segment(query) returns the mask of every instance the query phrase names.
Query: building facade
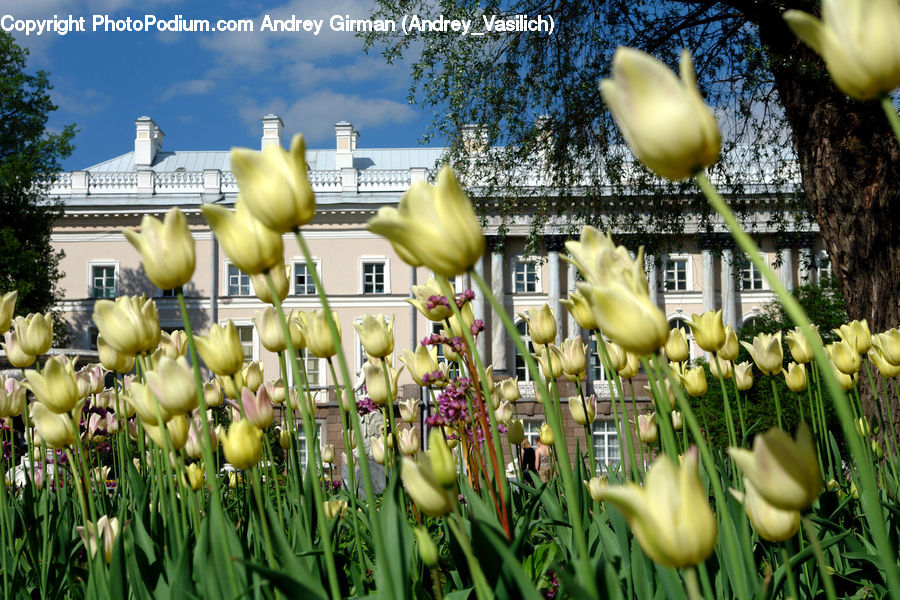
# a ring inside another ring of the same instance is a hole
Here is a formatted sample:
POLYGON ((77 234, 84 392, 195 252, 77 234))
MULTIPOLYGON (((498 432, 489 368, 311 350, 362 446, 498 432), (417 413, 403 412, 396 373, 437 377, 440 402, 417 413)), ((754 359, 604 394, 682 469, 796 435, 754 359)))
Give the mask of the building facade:
MULTIPOLYGON (((57 222, 51 242, 66 254, 61 263, 63 300, 59 308, 70 324, 70 344, 78 348, 95 348, 97 334, 91 318, 95 300, 125 294, 144 294, 157 300, 162 328, 172 330, 183 327, 175 298, 152 285, 143 272, 139 254, 126 240, 121 230, 138 226, 144 214, 160 217, 174 205, 186 214, 196 241, 197 269, 185 293, 192 324, 202 334, 211 323, 235 322, 249 360, 261 360, 268 379, 278 378, 278 359, 261 346, 251 323, 255 312, 265 307, 255 296, 249 277, 236 268, 219 248, 199 209, 205 202, 233 206, 238 192, 227 151, 168 151, 163 148, 164 133, 151 118, 141 117, 135 121, 134 147, 130 151, 83 170, 57 174, 50 185, 48 195, 64 202, 64 216, 57 222)), ((306 151, 310 178, 317 200, 317 216, 304 230, 317 270, 343 328, 343 348, 351 370, 358 374, 365 358, 352 322, 365 313, 395 316, 395 356, 433 332, 433 325, 406 303, 412 285, 424 284, 431 275, 427 269, 407 267, 386 241, 366 231, 365 224, 381 206, 395 205, 413 182, 427 180, 443 157, 443 148, 360 148, 358 133, 349 122, 336 123, 334 148, 306 151)), ((774 298, 757 270, 734 251, 726 233, 699 233, 688 228, 673 245, 679 251, 647 258, 648 287, 673 326, 683 326, 692 313, 721 308, 726 322, 738 328, 774 298)), ((566 223, 548 222, 540 255, 526 253, 526 238, 531 228, 527 214, 504 224, 505 236, 496 236, 502 221, 499 215, 487 216, 488 251, 475 268, 491 285, 494 294, 514 316, 547 303, 556 311, 559 339, 585 334, 558 303, 576 286, 575 268, 563 260, 566 223)), ((799 226, 788 235, 775 232, 766 197, 752 198, 755 228, 767 258, 776 264, 787 287, 816 279, 818 269, 827 269, 815 227, 799 226)), ((495 377, 518 376, 523 398, 518 407, 532 443, 543 419, 524 362, 477 289, 473 312, 487 327, 478 340, 480 355, 494 367, 495 377)), ((320 409, 317 416, 323 441, 341 447, 339 412, 334 401, 334 383, 325 360, 304 357, 320 409)), ((600 400, 594 439, 595 453, 602 463, 618 460, 617 430, 611 414, 609 387, 599 362, 593 358, 588 383, 600 400)), ((289 265, 290 293, 284 303, 285 309, 310 310, 320 307, 314 283, 294 237, 285 235, 285 263, 289 265)), ((282 121, 273 114, 262 118, 261 147, 285 144, 282 121)), ((401 378, 400 397, 420 396, 419 390, 407 375, 401 378)), ((465 276, 456 280, 457 291, 472 286, 465 276)), ((521 331, 527 334, 524 322, 516 318, 521 331)))

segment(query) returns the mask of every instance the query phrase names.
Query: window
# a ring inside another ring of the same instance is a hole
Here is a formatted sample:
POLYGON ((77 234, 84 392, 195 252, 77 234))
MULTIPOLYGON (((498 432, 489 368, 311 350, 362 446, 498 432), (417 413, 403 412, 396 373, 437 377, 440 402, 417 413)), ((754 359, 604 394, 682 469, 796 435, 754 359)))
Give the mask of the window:
POLYGON ((816 255, 816 269, 817 281, 821 283, 833 277, 833 271, 831 262, 826 252, 822 251, 816 255))
MULTIPOLYGON (((294 280, 293 293, 296 295, 317 295, 317 290, 313 278, 306 263, 300 262, 293 263, 294 280)), ((319 270, 318 264, 316 267, 319 270)))
POLYGON ((760 323, 760 318, 757 314, 752 314, 744 319, 743 322, 742 327, 751 328, 755 328, 759 327, 760 323))
POLYGON ((540 292, 539 269, 539 265, 536 261, 517 260, 514 264, 513 277, 514 275, 514 293, 536 293, 540 292))
MULTIPOLYGON (((516 345, 515 358, 516 377, 517 375, 519 382, 531 381, 531 377, 523 356, 516 345)), ((529 352, 533 354, 535 351, 529 335, 527 322, 523 320, 517 324, 517 328, 523 339, 529 352)))
POLYGON ((254 333, 254 329, 252 325, 236 325, 236 329, 244 352, 244 361, 250 361, 254 360, 255 350, 254 333))
POLYGON ((593 425, 593 447, 595 460, 597 464, 598 471, 602 472, 607 470, 609 466, 617 464, 620 460, 618 439, 618 435, 614 421, 610 420, 598 420, 593 425))
MULTIPOLYGON (((297 440, 298 445, 297 448, 301 466, 304 471, 307 467, 309 446, 305 435, 305 431, 298 419, 297 424, 298 429, 297 440)), ((315 434, 321 446, 324 442, 322 436, 322 423, 317 421, 315 434)))
POLYGON ((116 269, 116 265, 92 265, 91 270, 91 296, 94 298, 115 298, 117 290, 116 269))
POLYGON ((324 373, 321 368, 321 362, 324 362, 324 359, 320 359, 310 354, 308 349, 304 348, 302 351, 301 356, 305 363, 307 381, 310 386, 320 386, 324 385, 324 373))
POLYGON ((363 294, 384 294, 388 293, 386 270, 386 261, 364 261, 362 264, 362 284, 361 286, 363 294))
POLYGON ((228 262, 227 267, 227 290, 229 296, 249 296, 253 295, 250 276, 240 271, 238 267, 228 262))
POLYGON ((686 291, 688 288, 687 284, 688 278, 688 262, 686 258, 669 258, 665 261, 664 270, 664 288, 666 292, 679 291, 686 291))
POLYGON ((606 376, 605 369, 602 364, 602 360, 598 352, 597 340, 592 337, 589 346, 588 367, 590 381, 606 381, 606 376))
POLYGON ((523 420, 523 423, 525 435, 525 439, 530 443, 532 447, 536 447, 540 437, 540 429, 543 422, 539 420, 532 419, 530 420, 523 420))
POLYGON ((164 298, 171 297, 175 297, 176 295, 175 291, 174 289, 170 289, 168 290, 161 290, 160 296, 164 298))
POLYGON ((745 258, 740 272, 741 278, 741 289, 746 291, 763 290, 763 279, 761 274, 752 262, 745 258))

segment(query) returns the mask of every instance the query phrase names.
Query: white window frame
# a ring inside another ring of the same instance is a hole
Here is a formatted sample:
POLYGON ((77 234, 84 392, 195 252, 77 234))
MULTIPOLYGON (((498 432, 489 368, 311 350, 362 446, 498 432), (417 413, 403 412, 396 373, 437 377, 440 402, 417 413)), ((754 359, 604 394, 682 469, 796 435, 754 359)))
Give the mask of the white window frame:
POLYGON ((620 450, 618 436, 618 432, 615 420, 611 419, 598 419, 593 424, 591 429, 593 441, 592 451, 594 455, 598 475, 600 473, 607 472, 609 467, 617 465, 621 462, 620 450), (597 451, 602 449, 605 456, 601 457, 597 451), (611 452, 618 456, 611 457, 611 452))
POLYGON ((540 437, 540 429, 544 421, 539 418, 522 418, 525 439, 528 440, 532 447, 536 447, 540 437))
POLYGON ((373 296, 378 296, 389 295, 391 292, 390 280, 391 282, 390 261, 387 257, 363 256, 358 259, 358 289, 360 295, 373 296), (365 266, 370 264, 382 264, 384 268, 384 290, 381 292, 365 292, 365 266))
POLYGON ((826 274, 830 278, 834 276, 833 263, 825 250, 821 250, 815 254, 815 264, 816 282, 820 282, 824 279, 823 274, 826 274), (827 266, 822 265, 822 261, 827 261, 827 266))
POLYGON ((599 353, 599 348, 597 339, 595 336, 591 336, 588 345, 588 373, 592 382, 597 381, 607 382, 607 377, 606 368, 603 364, 602 359, 599 353), (600 377, 595 377, 593 371, 597 368, 599 368, 600 377))
MULTIPOLYGON (((260 352, 259 351, 260 344, 256 328, 253 322, 249 320, 237 320, 231 319, 236 328, 249 327, 252 333, 251 345, 252 343, 251 352, 251 357, 247 360, 258 361, 260 352)), ((221 322, 219 323, 223 326, 227 324, 227 320, 221 322)), ((245 342, 242 341, 242 347, 245 342)))
POLYGON ((767 283, 761 273, 748 257, 744 257, 744 261, 738 265, 739 284, 741 292, 756 292, 763 291, 768 289, 767 283), (755 282, 757 278, 760 282, 760 287, 750 287, 748 288, 744 286, 744 272, 749 270, 751 281, 755 282))
POLYGON ((254 297, 255 295, 252 281, 249 275, 240 270, 236 265, 230 261, 225 261, 223 284, 224 286, 223 295, 228 297, 241 298, 254 297), (249 292, 246 294, 231 294, 230 277, 229 268, 234 267, 238 272, 241 277, 246 276, 248 279, 249 292))
MULTIPOLYGON (((317 362, 317 369, 319 376, 319 381, 310 384, 314 392, 327 386, 327 361, 323 358, 318 358, 310 354, 308 347, 298 351, 298 360, 306 360, 306 374, 308 382, 309 370, 309 361, 313 361, 317 362)), ((287 377, 288 385, 292 387, 294 383, 293 369, 288 364, 287 373, 287 377)))
POLYGON ((663 293, 682 293, 692 291, 693 285, 692 261, 690 256, 685 254, 669 254, 664 257, 661 272, 661 284, 663 293), (668 289, 667 286, 668 261, 685 261, 685 289, 668 289))
MULTIPOLYGON (((297 294, 296 279, 298 265, 308 269, 305 259, 301 258, 294 258, 291 264, 289 292, 291 295, 307 297, 312 297, 317 295, 318 290, 312 293, 297 294)), ((320 282, 324 285, 322 277, 322 260, 313 256, 312 261, 320 282)), ((315 287, 315 283, 311 281, 308 283, 315 287)), ((309 273, 307 270, 307 275, 309 278, 309 273)))
MULTIPOLYGON (((305 436, 305 429, 299 425, 296 437, 298 445, 297 449, 301 464, 301 468, 304 473, 307 467, 309 449, 309 445, 305 436)), ((316 429, 316 435, 321 447, 325 445, 325 433, 327 429, 324 421, 315 419, 316 429)))
POLYGON ((513 294, 543 294, 542 262, 539 258, 524 256, 520 255, 512 258, 512 267, 510 270, 512 279, 511 286, 513 294), (517 287, 517 268, 520 264, 533 266, 535 270, 535 291, 519 291, 517 287))
POLYGON ((88 262, 87 280, 88 297, 95 299, 113 299, 119 295, 120 281, 120 277, 119 262, 111 259, 96 259, 88 262), (114 271, 114 283, 113 296, 96 296, 94 293, 94 269, 100 267, 113 267, 114 271))
MULTIPOLYGON (((518 376, 518 380, 520 384, 524 382, 532 382, 531 376, 523 357, 523 363, 526 365, 522 373, 519 372, 519 367, 518 362, 519 352, 518 345, 514 345, 514 370, 513 377, 518 376)), ((528 349, 532 351, 534 350, 528 328, 527 321, 520 319, 515 322, 517 329, 520 325, 524 325, 526 329, 526 333, 522 335, 523 341, 528 349)))

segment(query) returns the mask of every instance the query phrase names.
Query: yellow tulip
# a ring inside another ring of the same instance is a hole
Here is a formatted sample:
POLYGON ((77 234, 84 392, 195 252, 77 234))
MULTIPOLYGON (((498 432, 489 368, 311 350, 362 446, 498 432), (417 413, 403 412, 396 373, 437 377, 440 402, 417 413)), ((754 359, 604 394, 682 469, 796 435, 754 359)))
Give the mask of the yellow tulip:
POLYGON ((232 423, 228 431, 222 434, 222 446, 226 460, 238 469, 247 469, 257 464, 262 454, 262 444, 261 440, 262 432, 247 420, 239 420, 232 423))
POLYGON ((543 423, 540 428, 540 433, 539 438, 542 443, 547 446, 552 446, 555 441, 554 435, 551 427, 547 423, 543 423))
POLYGON ((681 80, 663 63, 651 56, 635 49, 619 47, 615 52, 612 63, 612 78, 601 80, 600 89, 604 99, 632 150, 642 162, 659 175, 670 180, 682 180, 688 178, 717 161, 720 151, 721 138, 715 117, 705 104, 697 89, 692 61, 688 50, 682 52, 680 63, 681 80))
POLYGON ((141 222, 141 234, 132 229, 126 229, 122 232, 128 240, 141 254, 145 273, 152 283, 163 290, 168 290, 180 287, 189 282, 195 269, 195 242, 190 232, 184 213, 176 207, 172 207, 166 214, 162 222, 151 215, 145 215, 141 222))
POLYGON ((731 379, 734 373, 733 368, 733 363, 729 360, 719 359, 718 364, 716 360, 711 360, 709 363, 710 372, 714 377, 718 378, 719 374, 719 369, 721 369, 722 378, 726 380, 731 379))
POLYGON ((43 314, 32 313, 25 317, 19 316, 14 319, 13 324, 17 338, 23 353, 34 356, 38 356, 47 352, 51 348, 53 337, 53 317, 51 312, 43 314))
POLYGON ((406 366, 409 373, 417 385, 424 387, 428 385, 433 385, 434 382, 432 378, 436 372, 440 373, 437 354, 437 346, 433 345, 426 346, 418 344, 414 353, 408 350, 404 351, 403 355, 399 360, 406 366), (428 382, 425 381, 427 375, 428 382))
MULTIPOLYGON (((43 441, 55 448, 63 448, 72 446, 75 442, 70 413, 58 414, 51 411, 42 402, 33 402, 30 407, 32 420, 36 432, 43 441)), ((80 413, 80 407, 76 406, 76 413, 80 413)))
POLYGON ((867 353, 871 346, 871 334, 867 322, 864 318, 863 320, 855 320, 843 325, 834 331, 842 340, 847 342, 858 354, 863 355, 867 353))
POLYGON ((17 289, 1 295, 0 298, 0 332, 6 332, 10 328, 18 294, 17 289))
MULTIPOLYGON (((180 450, 186 445, 188 437, 190 425, 187 419, 184 415, 174 415, 165 424, 171 446, 174 451, 180 450)), ((144 430, 154 443, 161 448, 165 447, 162 428, 157 425, 152 425, 144 422, 144 430)))
POLYGON ((348 504, 346 499, 333 498, 323 502, 323 513, 326 520, 330 521, 336 518, 341 519, 346 515, 348 504))
POLYGON ((460 310, 460 316, 453 315, 448 320, 450 328, 450 337, 455 337, 464 338, 464 329, 470 331, 475 320, 474 315, 474 310, 471 303, 465 303, 460 310))
POLYGON ((357 331, 362 345, 367 354, 375 358, 383 358, 392 354, 394 343, 393 331, 394 319, 392 315, 387 316, 380 314, 376 316, 365 314, 360 320, 354 323, 354 327, 357 331))
POLYGON ((626 352, 625 357, 626 361, 624 367, 618 370, 618 374, 622 379, 629 380, 635 377, 639 372, 641 366, 640 364, 639 357, 635 354, 631 352, 626 352))
POLYGON ((557 329, 555 315, 554 311, 546 303, 538 309, 531 309, 517 315, 527 322, 529 334, 533 343, 545 345, 554 343, 557 335, 557 329))
POLYGON ((896 36, 900 28, 900 7, 895 0, 822 0, 822 21, 800 10, 789 10, 784 13, 784 19, 797 37, 822 57, 831 76, 838 88, 848 95, 861 100, 875 99, 892 91, 900 85, 900 39, 896 36))
POLYGON ((587 489, 592 499, 599 502, 603 500, 603 495, 604 491, 608 486, 608 479, 606 475, 595 477, 583 482, 587 489))
POLYGON ((622 513, 644 552, 659 565, 677 568, 699 564, 706 560, 715 547, 717 532, 716 518, 708 502, 708 496, 701 482, 696 450, 685 454, 681 466, 666 456, 656 458, 645 478, 643 487, 631 482, 621 486, 609 486, 598 490, 598 495, 604 500, 616 506, 622 513))
POLYGON ((105 515, 98 519, 96 524, 87 521, 86 526, 76 526, 76 531, 83 540, 85 548, 88 549, 91 558, 95 555, 102 544, 105 562, 110 564, 112 557, 116 539, 120 531, 120 525, 117 517, 110 518, 105 515))
POLYGON ((198 405, 197 394, 192 369, 186 358, 180 356, 176 361, 164 355, 157 363, 153 369, 146 372, 146 381, 161 405, 170 413, 176 415, 183 415, 195 409, 198 405))
POLYGON ((686 392, 693 397, 698 397, 702 396, 707 392, 708 386, 704 367, 696 367, 686 371, 681 377, 686 392))
POLYGON ((681 411, 673 411, 670 413, 672 424, 674 431, 678 432, 683 429, 683 417, 681 411))
MULTIPOLYGON (((812 348, 798 326, 785 335, 789 350, 793 358, 797 363, 804 364, 811 362, 814 356, 812 348)), ((818 326, 812 326, 815 332, 818 337, 818 326)), ((819 342, 821 345, 821 339, 819 336, 819 342)))
POLYGON ((535 355, 543 376, 554 380, 559 378, 563 372, 563 356, 561 350, 556 346, 551 344, 544 347, 540 355, 535 355))
POLYGON ((390 383, 390 390, 388 390, 385 381, 385 371, 383 366, 380 361, 375 363, 367 361, 363 368, 366 384, 366 392, 368 396, 376 405, 380 406, 388 404, 397 397, 399 376, 402 371, 402 366, 399 371, 388 365, 387 370, 390 383))
POLYGON ((569 398, 568 405, 571 417, 575 423, 583 426, 593 423, 596 415, 596 399, 594 395, 590 395, 586 400, 579 397, 573 397, 569 398))
POLYGON ((524 429, 524 422, 520 419, 514 419, 509 422, 507 432, 507 438, 510 444, 519 445, 525 440, 524 429))
POLYGON ((881 351, 873 347, 868 353, 869 360, 875 365, 881 375, 886 378, 892 378, 900 376, 900 365, 895 365, 887 361, 881 351))
POLYGON ((140 353, 151 352, 158 346, 161 335, 157 306, 153 300, 140 296, 120 296, 115 301, 103 299, 97 300, 94 306, 93 320, 106 343, 119 353, 133 356, 140 353))
POLYGON ((746 476, 744 482, 745 491, 742 493, 734 489, 730 490, 731 494, 744 505, 745 511, 753 526, 761 538, 771 542, 781 542, 793 537, 799 528, 801 516, 797 510, 782 510, 768 503, 759 493, 746 476))
POLYGON ((249 276, 255 294, 262 302, 274 305, 273 297, 272 297, 266 277, 267 272, 271 276, 279 301, 284 301, 288 295, 290 284, 288 279, 290 267, 289 265, 275 265, 269 270, 249 276))
POLYGON ((273 306, 269 306, 262 310, 255 312, 253 320, 255 326, 261 343, 269 352, 276 353, 283 352, 288 347, 282 331, 281 323, 276 310, 273 306))
POLYGON ((624 278, 611 278, 606 285, 599 287, 592 287, 579 282, 578 287, 591 305, 600 330, 623 348, 640 356, 651 354, 664 345, 668 338, 668 323, 663 312, 650 300, 645 291, 636 290, 629 285, 624 278))
POLYGON ((4 338, 4 342, 0 344, 7 356, 7 359, 13 367, 22 369, 32 365, 36 357, 33 355, 28 354, 23 351, 17 335, 15 331, 8 331, 3 334, 4 338))
POLYGON ((691 319, 687 321, 690 326, 696 342, 702 349, 708 352, 717 352, 725 346, 726 336, 726 331, 722 319, 722 310, 717 311, 711 311, 698 315, 692 315, 691 319))
POLYGON ((650 444, 655 443, 658 439, 658 426, 656 422, 656 413, 638 415, 638 431, 640 439, 644 443, 650 444))
POLYGON ((668 338, 665 345, 665 349, 666 355, 670 361, 678 362, 682 362, 688 359, 690 355, 689 347, 684 330, 680 328, 670 329, 668 338))
POLYGON ((452 277, 464 273, 482 258, 485 248, 485 240, 480 223, 470 201, 460 186, 451 168, 446 166, 441 169, 434 187, 425 182, 415 182, 401 199, 397 208, 383 206, 367 226, 369 230, 387 239, 404 261, 413 266, 425 265, 441 276, 452 277))
POLYGON ((785 382, 788 388, 794 392, 801 392, 807 388, 807 378, 804 364, 800 364, 793 362, 789 362, 787 370, 784 371, 785 382))
POLYGON ((241 371, 243 382, 243 386, 248 388, 255 394, 264 383, 263 365, 261 361, 249 361, 242 367, 241 371))
POLYGON ((335 458, 335 449, 333 444, 325 444, 321 449, 321 456, 322 462, 326 464, 330 464, 334 462, 335 458))
POLYGON ((259 274, 277 265, 282 265, 284 260, 282 234, 267 227, 255 218, 239 195, 234 212, 216 204, 205 204, 200 208, 227 256, 240 270, 249 275, 259 274))
POLYGON ((204 483, 205 473, 204 467, 198 463, 193 463, 185 467, 186 475, 186 481, 183 482, 194 491, 199 491, 202 487, 204 483))
POLYGON ((883 360, 895 366, 900 366, 900 329, 894 328, 876 335, 872 337, 872 344, 883 360))
POLYGON ((754 337, 752 345, 746 342, 740 342, 750 353, 757 367, 765 374, 769 375, 778 373, 782 370, 783 356, 783 351, 781 341, 781 332, 779 331, 774 335, 761 333, 754 337))
POLYGON ((230 319, 224 326, 216 324, 210 326, 208 335, 195 337, 198 352, 204 363, 215 373, 223 376, 232 375, 242 369, 244 358, 244 351, 236 327, 230 319))
POLYGON ((734 375, 737 388, 740 391, 746 391, 752 387, 753 383, 752 367, 750 363, 745 361, 741 363, 734 365, 734 375))
POLYGON ((497 422, 506 425, 512 418, 513 414, 512 405, 507 401, 504 400, 499 402, 496 407, 494 412, 497 422))
POLYGON ((398 446, 401 453, 408 456, 415 455, 418 451, 420 446, 418 434, 416 432, 414 427, 409 429, 403 429, 398 432, 397 435, 398 446))
POLYGON ((429 457, 417 461, 404 457, 402 461, 400 473, 402 482, 409 495, 421 512, 433 517, 442 517, 451 511, 455 505, 457 494, 453 485, 446 486, 439 481, 433 467, 433 459, 429 457))
POLYGON ((117 373, 128 373, 133 369, 135 359, 133 355, 125 354, 118 351, 107 344, 102 334, 98 334, 97 341, 97 345, 100 363, 108 370, 117 373))
POLYGON ((809 428, 802 422, 798 428, 796 441, 781 429, 773 428, 763 434, 758 434, 754 440, 753 451, 731 447, 728 452, 759 493, 761 497, 774 506, 783 510, 803 511, 810 507, 817 497, 822 486, 822 479, 817 460, 815 446, 809 428))
POLYGON ((562 370, 571 381, 578 382, 584 377, 587 369, 587 345, 583 343, 580 337, 573 337, 564 340, 561 348, 562 358, 562 370))
POLYGON ((622 371, 628 364, 629 357, 627 352, 622 347, 615 343, 601 340, 604 346, 610 361, 612 369, 618 372, 622 371))
POLYGON ((439 555, 438 550, 427 529, 425 526, 421 525, 412 529, 415 535, 418 552, 423 564, 429 568, 435 567, 439 562, 439 555))
POLYGON ((25 408, 26 400, 26 388, 19 381, 12 378, 7 378, 0 373, 0 419, 5 419, 8 417, 19 416, 25 408))
MULTIPOLYGON (((444 293, 443 289, 439 282, 435 277, 430 277, 426 284, 422 286, 416 285, 411 288, 414 297, 405 299, 405 301, 412 305, 428 320, 434 322, 442 322, 450 317, 453 313, 449 302, 454 300, 448 300, 444 293)), ((452 291, 452 284, 450 288, 452 291)))
POLYGON ((253 216, 270 229, 280 232, 290 232, 310 222, 314 216, 316 207, 315 198, 308 176, 305 140, 301 134, 296 134, 292 139, 290 151, 286 151, 279 145, 271 145, 259 152, 243 148, 233 148, 231 152, 231 164, 243 198, 253 216))
POLYGON ((148 385, 132 382, 128 390, 128 395, 125 397, 126 401, 145 425, 158 425, 161 419, 163 423, 167 421, 173 416, 158 400, 148 385))
POLYGON ((41 403, 54 413, 61 414, 71 411, 81 397, 74 368, 64 357, 54 356, 45 363, 43 370, 39 373, 33 369, 26 372, 27 387, 41 403))
POLYGON ((318 358, 329 358, 333 356, 337 353, 337 349, 336 344, 340 343, 341 339, 341 332, 340 323, 336 312, 331 313, 337 329, 337 340, 333 339, 326 317, 324 309, 316 309, 309 314, 305 313, 300 313, 301 317, 306 319, 306 336, 307 348, 312 355, 318 358))
POLYGON ((725 328, 726 336, 724 345, 718 350, 717 354, 721 360, 732 361, 736 360, 739 354, 740 346, 735 331, 730 325, 726 325, 725 328))
POLYGON ((860 354, 857 352, 852 344, 843 339, 842 340, 828 345, 825 348, 835 367, 844 374, 853 375, 857 373, 861 366, 861 361, 860 354))
POLYGON ((384 465, 386 461, 384 437, 374 436, 370 438, 370 456, 377 464, 384 465))

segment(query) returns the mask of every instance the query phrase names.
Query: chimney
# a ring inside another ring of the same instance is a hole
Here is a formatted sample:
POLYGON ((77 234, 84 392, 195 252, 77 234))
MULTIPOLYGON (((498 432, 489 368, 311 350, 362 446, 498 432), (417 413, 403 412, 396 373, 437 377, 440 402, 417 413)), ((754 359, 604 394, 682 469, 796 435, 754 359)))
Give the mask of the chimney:
POLYGON ((461 129, 463 150, 468 154, 476 155, 485 153, 488 147, 488 134, 484 127, 476 124, 465 124, 461 129))
POLYGON ((263 150, 268 146, 273 145, 282 146, 282 130, 284 126, 282 120, 276 115, 270 113, 262 117, 263 129, 263 134, 261 140, 261 150, 263 150))
POLYGON ((164 134, 151 118, 146 116, 142 116, 135 121, 136 131, 136 136, 134 144, 134 160, 136 169, 149 169, 152 165, 156 155, 162 150, 162 143, 164 134))
POLYGON ((334 125, 336 138, 335 169, 353 168, 353 151, 357 148, 357 144, 359 133, 355 130, 350 122, 344 121, 340 121, 334 125))

